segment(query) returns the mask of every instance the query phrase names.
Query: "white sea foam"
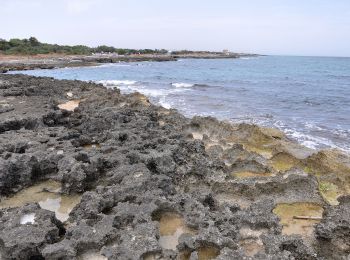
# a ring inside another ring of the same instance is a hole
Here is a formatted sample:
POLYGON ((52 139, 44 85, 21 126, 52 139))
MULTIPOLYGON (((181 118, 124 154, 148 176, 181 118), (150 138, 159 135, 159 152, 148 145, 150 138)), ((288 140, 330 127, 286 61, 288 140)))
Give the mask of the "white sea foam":
POLYGON ((31 214, 26 214, 22 216, 21 216, 20 220, 20 224, 34 224, 35 222, 35 213, 29 213, 31 214))
POLYGON ((160 105, 165 108, 168 109, 172 108, 171 107, 171 105, 165 100, 165 96, 159 99, 159 105, 160 105))
POLYGON ((134 85, 138 82, 137 81, 129 80, 102 80, 100 81, 96 81, 101 84, 102 84, 106 87, 110 87, 123 86, 127 86, 134 85))
POLYGON ((309 122, 306 122, 305 125, 306 128, 314 130, 320 130, 318 131, 324 130, 322 128, 318 126, 313 123, 309 122))
POLYGON ((166 91, 161 89, 145 89, 141 88, 136 90, 139 92, 147 96, 154 97, 161 97, 167 95, 166 91))
POLYGON ((105 64, 96 66, 97 67, 108 67, 106 68, 111 67, 128 67, 133 66, 129 64, 117 63, 107 63, 109 64, 105 64))
POLYGON ((308 140, 307 140, 300 142, 300 144, 311 149, 316 150, 318 145, 316 142, 308 140))
POLYGON ((309 148, 314 149, 322 148, 326 147, 337 148, 341 149, 330 140, 329 139, 317 136, 307 135, 309 134, 302 133, 294 129, 284 129, 284 132, 289 136, 293 138, 299 142, 301 144, 309 148))
POLYGON ((247 60, 256 59, 259 57, 241 57, 238 59, 247 60))
POLYGON ((186 83, 172 83, 171 85, 177 88, 190 88, 194 86, 196 84, 186 83))

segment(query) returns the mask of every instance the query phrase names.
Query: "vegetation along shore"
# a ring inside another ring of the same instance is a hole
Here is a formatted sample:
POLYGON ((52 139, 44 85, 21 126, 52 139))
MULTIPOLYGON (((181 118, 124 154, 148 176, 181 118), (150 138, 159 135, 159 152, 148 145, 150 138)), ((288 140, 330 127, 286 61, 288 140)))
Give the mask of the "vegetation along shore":
POLYGON ((211 59, 236 58, 250 56, 257 56, 254 54, 248 54, 232 53, 227 51, 219 52, 197 51, 170 51, 163 49, 129 49, 117 48, 105 45, 94 48, 81 45, 73 46, 65 46, 54 44, 41 43, 34 37, 27 39, 12 39, 8 41, 0 39, 0 73, 3 72, 18 70, 49 69, 68 67, 93 66, 107 63, 130 62, 153 61, 174 61, 178 59, 191 58, 211 59))

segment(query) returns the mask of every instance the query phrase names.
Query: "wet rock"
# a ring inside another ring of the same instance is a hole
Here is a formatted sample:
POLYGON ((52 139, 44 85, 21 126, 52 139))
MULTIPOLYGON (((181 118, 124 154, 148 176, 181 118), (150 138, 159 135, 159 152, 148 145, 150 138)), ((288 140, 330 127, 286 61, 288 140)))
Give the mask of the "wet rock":
POLYGON ((17 130, 21 129, 22 128, 29 129, 33 129, 39 124, 38 119, 32 118, 17 118, 13 119, 10 119, 0 122, 0 133, 2 133, 6 131, 17 130))
POLYGON ((29 156, 25 155, 12 155, 9 159, 5 160, 0 158, 0 195, 6 195, 22 188, 31 184, 35 179, 39 179, 40 175, 41 175, 38 161, 36 157, 29 156))
POLYGON ((88 184, 87 181, 88 177, 84 170, 84 165, 80 163, 76 162, 72 167, 69 172, 64 173, 62 180, 63 188, 63 192, 71 193, 74 192, 84 192, 88 184))
POLYGON ((57 242, 60 238, 60 236, 64 230, 62 224, 55 218, 54 213, 46 210, 42 210, 37 204, 31 204, 21 208, 7 209, 2 209, 0 212, 0 240, 2 255, 3 259, 18 259, 38 258, 42 257, 42 250, 45 245, 57 242), (21 221, 27 214, 33 214, 34 217, 32 221, 21 221))
POLYGON ((316 232, 317 238, 320 244, 320 250, 322 254, 330 258, 339 259, 342 257, 346 258, 350 253, 350 196, 338 198, 340 202, 338 206, 330 207, 326 209, 323 220, 316 227, 316 232))
POLYGON ((67 240, 63 240, 63 241, 53 244, 49 244, 44 247, 42 251, 42 256, 46 259, 60 259, 64 260, 73 259, 77 254, 76 250, 73 243, 71 241, 67 240))
POLYGON ((18 89, 18 88, 16 89, 12 89, 4 91, 3 94, 4 97, 13 96, 20 96, 24 94, 24 90, 22 89, 18 89))
POLYGON ((167 155, 163 155, 165 156, 159 156, 155 158, 150 159, 148 163, 147 164, 148 169, 152 172, 154 173, 165 174, 169 174, 174 172, 175 168, 175 164, 171 156, 167 155))
POLYGON ((92 249, 96 248, 97 249, 102 247, 106 242, 115 238, 116 236, 116 231, 113 227, 113 216, 102 216, 98 219, 90 221, 84 220, 77 225, 71 227, 67 229, 66 238, 74 243, 76 248, 78 252, 84 252, 87 248, 92 249))
POLYGON ((224 151, 222 147, 218 145, 214 145, 212 146, 211 146, 207 149, 205 150, 208 152, 209 156, 213 157, 214 158, 220 158, 222 155, 224 151))
POLYGON ((9 112, 14 110, 14 108, 8 107, 0 107, 0 114, 3 113, 9 112))
POLYGON ((275 255, 277 256, 282 254, 284 259, 306 259, 311 260, 318 259, 316 252, 299 237, 297 236, 265 236, 263 239, 264 243, 266 246, 266 253, 269 255, 275 255))
POLYGON ((106 246, 101 250, 103 254, 107 257, 111 259, 139 259, 146 254, 150 252, 156 252, 161 250, 161 249, 156 238, 156 234, 157 230, 155 224, 145 224, 147 223, 138 225, 133 229, 125 232, 121 232, 116 244, 110 246, 106 246))

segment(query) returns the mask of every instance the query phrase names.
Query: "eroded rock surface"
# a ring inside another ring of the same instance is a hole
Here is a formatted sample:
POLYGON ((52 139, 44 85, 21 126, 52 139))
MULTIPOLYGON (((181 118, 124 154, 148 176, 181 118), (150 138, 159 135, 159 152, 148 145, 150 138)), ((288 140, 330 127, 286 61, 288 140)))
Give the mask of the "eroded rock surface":
POLYGON ((117 89, 112 90, 93 83, 14 75, 0 75, 0 254, 3 259, 220 259, 344 259, 350 255, 349 201, 350 160, 348 156, 335 151, 312 151, 290 141, 279 131, 245 124, 233 125, 210 118, 187 119, 175 111, 152 105, 145 96, 139 94, 121 95, 117 89), (69 217, 59 215, 62 206, 69 217), (20 194, 32 194, 32 199, 25 199, 20 194), (301 210, 293 211, 295 205, 303 205, 301 210))

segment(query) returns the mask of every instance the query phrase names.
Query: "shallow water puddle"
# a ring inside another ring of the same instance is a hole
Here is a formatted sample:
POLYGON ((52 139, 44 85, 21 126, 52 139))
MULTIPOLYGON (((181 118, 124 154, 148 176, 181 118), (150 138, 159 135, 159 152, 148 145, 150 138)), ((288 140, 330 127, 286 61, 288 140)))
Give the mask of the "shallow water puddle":
POLYGON ((155 253, 148 253, 144 254, 141 258, 141 259, 146 260, 156 260, 160 259, 161 256, 159 254, 155 253))
POLYGON ((34 224, 35 222, 35 213, 29 213, 31 214, 26 214, 22 216, 21 216, 20 220, 20 224, 24 225, 25 224, 34 224))
POLYGON ((209 260, 214 259, 219 256, 220 252, 220 251, 217 247, 211 246, 204 246, 206 247, 201 247, 197 249, 198 259, 199 260, 209 260))
POLYGON ((192 132, 193 139, 199 140, 203 140, 203 134, 198 132, 192 132))
POLYGON ((264 248, 263 244, 261 240, 262 239, 255 239, 251 238, 240 241, 239 245, 243 248, 245 255, 252 257, 256 255, 258 253, 263 252, 264 248))
POLYGON ((49 210, 55 212, 56 218, 62 221, 63 222, 67 220, 69 216, 69 214, 73 209, 80 201, 81 197, 78 195, 69 195, 71 196, 63 195, 65 196, 60 196, 57 198, 52 199, 48 198, 45 200, 38 202, 41 207, 41 208, 49 210))
POLYGON ((28 203, 33 203, 35 202, 39 204, 41 208, 55 212, 56 217, 63 222, 67 220, 72 209, 80 202, 81 196, 79 195, 63 195, 59 194, 62 185, 58 182, 52 181, 46 181, 41 183, 22 190, 11 197, 9 197, 0 202, 0 208, 8 208, 19 207, 24 205, 28 203))
POLYGON ((262 241, 260 237, 262 234, 267 232, 267 229, 253 230, 249 228, 243 228, 241 229, 240 230, 240 238, 241 238, 239 242, 240 245, 243 249, 246 255, 252 257, 256 255, 257 253, 265 251, 264 250, 264 246, 262 241))
POLYGON ((235 172, 230 175, 239 179, 253 178, 262 177, 269 177, 273 175, 270 173, 259 173, 248 171, 244 171, 240 172, 235 172))
POLYGON ((82 146, 84 147, 82 148, 89 150, 96 149, 100 149, 101 147, 101 145, 99 144, 87 144, 82 146))
POLYGON ((58 107, 59 108, 63 110, 72 111, 79 106, 80 100, 73 100, 69 101, 65 103, 59 104, 58 107))
POLYGON ((277 205, 273 211, 273 213, 279 216, 282 227, 283 225, 282 233, 286 235, 298 234, 304 237, 313 237, 314 225, 320 222, 322 218, 323 209, 320 205, 313 203, 294 203, 290 204, 282 203, 277 205))
POLYGON ((159 243, 162 248, 175 250, 177 245, 178 245, 178 241, 179 237, 183 234, 195 234, 194 230, 186 226, 183 218, 178 214, 174 213, 168 213, 163 213, 159 221, 159 230, 160 234, 159 243))
MULTIPOLYGON (((217 247, 213 246, 204 246, 199 248, 195 251, 197 254, 198 258, 194 258, 196 259, 201 260, 210 260, 215 259, 219 256, 220 252, 220 251, 217 247)), ((190 260, 192 252, 190 251, 184 251, 182 252, 181 252, 177 259, 182 260, 190 260)))

